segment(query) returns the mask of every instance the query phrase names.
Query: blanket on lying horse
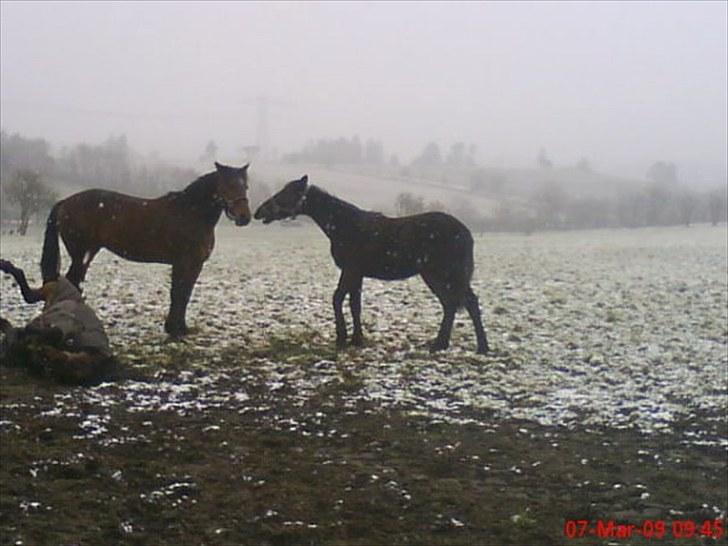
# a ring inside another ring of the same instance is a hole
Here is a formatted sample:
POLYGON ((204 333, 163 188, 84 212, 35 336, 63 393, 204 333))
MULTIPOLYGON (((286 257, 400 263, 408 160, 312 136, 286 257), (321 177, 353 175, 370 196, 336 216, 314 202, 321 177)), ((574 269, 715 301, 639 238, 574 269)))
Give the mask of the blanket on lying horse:
POLYGON ((45 301, 45 305, 42 313, 28 324, 29 329, 43 330, 57 328, 62 332, 64 342, 70 347, 82 351, 91 351, 110 356, 109 342, 101 322, 91 308, 85 303, 79 290, 62 275, 58 280, 44 284, 41 290, 45 301))
MULTIPOLYGON (((92 309, 86 304, 77 288, 63 276, 56 280, 45 283, 40 291, 45 304, 42 313, 23 328, 15 328, 8 321, 0 319, 0 330, 5 334, 0 351, 0 360, 7 365, 27 368, 32 373, 66 384, 91 385, 107 380, 114 379, 118 376, 118 364, 111 354, 109 343, 102 324, 92 309)), ((19 269, 4 261, 2 270, 14 276, 20 285, 19 269)))

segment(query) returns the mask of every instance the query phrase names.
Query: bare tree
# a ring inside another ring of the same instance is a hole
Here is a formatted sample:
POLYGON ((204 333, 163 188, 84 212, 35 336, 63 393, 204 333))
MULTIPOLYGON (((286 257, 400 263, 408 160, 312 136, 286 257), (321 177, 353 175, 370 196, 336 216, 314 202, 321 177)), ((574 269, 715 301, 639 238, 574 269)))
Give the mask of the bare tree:
POLYGON ((576 164, 576 169, 584 173, 592 173, 593 171, 591 164, 586 157, 581 157, 576 164))
POLYGON ((537 159, 537 163, 539 167, 545 169, 553 167, 553 163, 548 157, 544 148, 541 148, 538 155, 537 159))
POLYGON ((617 201, 617 218, 620 226, 633 228, 645 224, 645 219, 643 212, 646 205, 646 199, 643 193, 636 191, 628 191, 619 195, 617 201))
POLYGON ((676 199, 681 222, 686 226, 690 226, 696 207, 696 203, 697 201, 694 194, 686 190, 678 195, 676 199))
POLYGON ((568 201, 568 197, 566 193, 558 183, 552 181, 548 181, 534 193, 532 200, 538 220, 543 228, 559 228, 563 221, 563 217, 568 201))
POLYGON ((203 153, 200 157, 200 163, 211 163, 217 159, 218 147, 214 141, 215 140, 210 140, 207 144, 203 153))
POLYGON ((416 214, 423 212, 425 208, 424 199, 420 196, 416 196, 408 192, 404 192, 397 195, 395 202, 395 209, 398 216, 404 216, 416 214))
POLYGON ((50 207, 58 198, 57 194, 46 186, 42 181, 39 173, 35 171, 27 169, 23 169, 17 171, 11 180, 4 188, 4 192, 9 202, 18 205, 20 209, 20 225, 18 231, 19 235, 26 235, 29 221, 32 215, 36 214, 50 207))
POLYGON ((678 181, 677 172, 677 168, 675 164, 671 162, 661 161, 657 161, 651 165, 646 174, 647 178, 658 184, 674 184, 678 181))
POLYGON ((728 191, 726 186, 716 188, 708 193, 707 199, 708 201, 708 211, 710 219, 712 225, 715 226, 721 221, 725 221, 728 216, 728 191))

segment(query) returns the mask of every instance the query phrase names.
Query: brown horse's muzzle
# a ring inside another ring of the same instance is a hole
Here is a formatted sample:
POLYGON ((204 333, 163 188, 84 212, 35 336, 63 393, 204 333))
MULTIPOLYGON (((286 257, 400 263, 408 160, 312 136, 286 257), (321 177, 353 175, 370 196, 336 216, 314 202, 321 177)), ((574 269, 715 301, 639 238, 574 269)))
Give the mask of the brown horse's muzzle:
POLYGON ((244 198, 235 201, 224 209, 229 219, 233 220, 237 226, 244 226, 250 223, 252 215, 248 205, 248 200, 244 198))

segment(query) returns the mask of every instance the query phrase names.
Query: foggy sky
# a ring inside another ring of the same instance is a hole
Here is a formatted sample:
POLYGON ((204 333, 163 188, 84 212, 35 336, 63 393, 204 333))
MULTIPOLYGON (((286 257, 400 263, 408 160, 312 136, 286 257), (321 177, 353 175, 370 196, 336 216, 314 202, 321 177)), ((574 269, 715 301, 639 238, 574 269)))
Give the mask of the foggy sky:
POLYGON ((269 96, 269 143, 281 152, 292 151, 313 139, 357 135, 382 140, 386 150, 408 162, 431 139, 445 148, 457 140, 477 144, 479 162, 505 166, 532 166, 541 146, 558 166, 587 157, 600 169, 642 175, 651 161, 671 160, 695 176, 720 177, 726 172, 727 124, 727 6, 726 2, 488 3, 159 3, 19 3, 1 2, 0 80, 2 129, 48 139, 56 145, 103 141, 111 135, 126 134, 133 148, 192 165, 212 138, 221 148, 221 158, 238 163, 240 146, 256 143, 258 136, 257 96, 269 96))

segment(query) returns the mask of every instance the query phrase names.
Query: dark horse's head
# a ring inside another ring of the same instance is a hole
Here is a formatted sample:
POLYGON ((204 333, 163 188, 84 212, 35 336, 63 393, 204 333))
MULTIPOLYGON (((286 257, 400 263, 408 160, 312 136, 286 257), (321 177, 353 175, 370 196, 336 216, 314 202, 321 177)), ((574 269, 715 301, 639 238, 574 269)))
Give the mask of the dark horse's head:
POLYGON ((248 186, 247 177, 247 170, 250 164, 247 164, 241 168, 226 166, 215 162, 215 166, 217 170, 217 179, 215 191, 222 203, 227 217, 235 222, 239 226, 247 225, 251 219, 251 213, 249 206, 247 195, 248 186))
POLYGON ((255 213, 254 219, 263 220, 263 223, 267 224, 273 221, 293 217, 301 213, 305 200, 308 188, 308 178, 305 174, 302 178, 287 183, 284 188, 260 205, 255 213))

